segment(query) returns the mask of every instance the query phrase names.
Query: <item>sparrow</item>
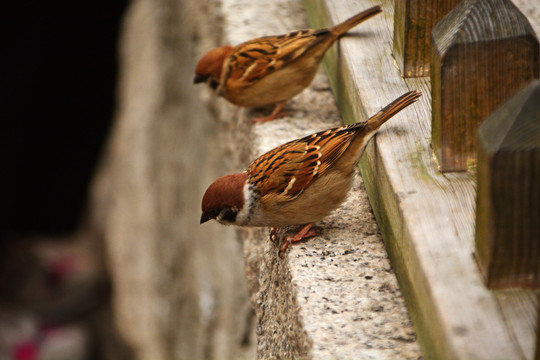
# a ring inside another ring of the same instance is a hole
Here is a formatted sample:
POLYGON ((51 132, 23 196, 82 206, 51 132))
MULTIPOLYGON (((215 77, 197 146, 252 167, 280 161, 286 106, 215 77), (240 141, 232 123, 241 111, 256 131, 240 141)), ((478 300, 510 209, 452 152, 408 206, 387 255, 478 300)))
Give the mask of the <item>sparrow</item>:
POLYGON ((291 243, 316 234, 311 228, 315 222, 320 221, 343 202, 352 185, 356 167, 368 142, 382 125, 393 116, 417 100, 422 94, 418 91, 410 91, 395 100, 367 120, 355 124, 322 131, 281 145, 265 153, 252 162, 244 172, 224 176, 218 179, 209 186, 202 199, 202 206, 201 224, 213 219, 225 225, 278 228, 293 225, 305 225, 296 235, 288 237, 279 252, 283 253, 291 243))
POLYGON ((277 104, 271 115, 253 119, 252 122, 264 122, 285 116, 282 110, 287 101, 298 94, 310 84, 315 75, 325 52, 335 41, 356 25, 382 12, 380 5, 366 10, 331 28, 316 30, 310 29, 291 32, 287 34, 275 36, 269 36, 253 39, 236 46, 226 45, 214 49, 205 54, 199 61, 196 67, 194 80, 194 84, 205 82, 219 95, 236 105, 250 108, 277 104))

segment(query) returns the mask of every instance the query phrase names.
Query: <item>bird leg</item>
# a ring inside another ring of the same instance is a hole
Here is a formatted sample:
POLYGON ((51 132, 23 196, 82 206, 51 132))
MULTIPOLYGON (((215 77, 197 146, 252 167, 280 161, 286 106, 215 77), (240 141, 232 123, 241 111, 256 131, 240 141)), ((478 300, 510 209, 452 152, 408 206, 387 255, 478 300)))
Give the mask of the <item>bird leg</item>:
POLYGON ((262 123, 273 120, 279 118, 285 117, 287 115, 286 112, 281 111, 285 105, 287 101, 284 101, 277 103, 273 111, 270 115, 262 117, 253 118, 251 123, 262 123))
POLYGON ((290 245, 294 242, 297 242, 305 238, 311 237, 316 235, 316 234, 315 230, 311 229, 314 224, 315 223, 309 223, 304 226, 298 233, 293 236, 290 236, 286 238, 284 243, 281 248, 280 251, 281 254, 285 252, 289 246, 290 245))

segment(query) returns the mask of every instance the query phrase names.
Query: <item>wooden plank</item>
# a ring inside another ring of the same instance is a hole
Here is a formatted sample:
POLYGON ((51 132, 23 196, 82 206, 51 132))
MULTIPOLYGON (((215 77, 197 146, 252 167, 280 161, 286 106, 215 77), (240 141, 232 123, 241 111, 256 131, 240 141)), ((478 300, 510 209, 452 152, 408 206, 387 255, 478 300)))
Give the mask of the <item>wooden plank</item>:
MULTIPOLYGON (((426 358, 449 359, 512 359, 533 358, 535 335, 524 322, 512 321, 506 318, 516 312, 523 318, 536 318, 537 305, 528 296, 519 296, 528 305, 511 311, 500 310, 513 301, 499 302, 497 297, 483 285, 482 278, 473 257, 475 185, 474 174, 458 173, 442 175, 439 171, 430 146, 431 116, 430 82, 428 78, 402 79, 392 55, 393 1, 383 1, 383 14, 369 20, 369 27, 359 27, 328 51, 324 63, 341 112, 345 122, 350 123, 362 120, 405 92, 414 89, 422 90, 424 97, 387 123, 368 147, 361 164, 362 174, 382 233, 405 296, 426 358), (534 314, 519 309, 533 309, 534 314)), ((350 2, 323 0, 303 0, 313 27, 318 28, 329 26, 377 3, 367 0, 350 2)))
POLYGON ((537 328, 538 294, 532 291, 512 290, 497 290, 493 292, 500 306, 502 314, 508 326, 516 336, 514 340, 522 349, 526 349, 531 352, 526 354, 528 358, 533 358, 536 338, 535 336, 517 336, 521 332, 525 331, 529 334, 535 334, 537 328))

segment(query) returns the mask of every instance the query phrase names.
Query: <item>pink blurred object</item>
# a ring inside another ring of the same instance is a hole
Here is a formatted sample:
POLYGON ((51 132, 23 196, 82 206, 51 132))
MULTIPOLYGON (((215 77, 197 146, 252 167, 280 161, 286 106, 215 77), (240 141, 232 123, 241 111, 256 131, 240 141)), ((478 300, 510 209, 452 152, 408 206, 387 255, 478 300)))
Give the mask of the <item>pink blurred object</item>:
POLYGON ((11 309, 6 309, 0 308, 0 359, 27 360, 84 360, 88 358, 88 353, 90 346, 90 337, 87 327, 81 323, 77 323, 66 325, 46 325, 40 324, 36 317, 28 313, 11 309))
POLYGON ((18 360, 34 360, 38 359, 39 351, 38 346, 31 340, 25 341, 21 343, 14 345, 12 351, 12 355, 13 359, 18 360))

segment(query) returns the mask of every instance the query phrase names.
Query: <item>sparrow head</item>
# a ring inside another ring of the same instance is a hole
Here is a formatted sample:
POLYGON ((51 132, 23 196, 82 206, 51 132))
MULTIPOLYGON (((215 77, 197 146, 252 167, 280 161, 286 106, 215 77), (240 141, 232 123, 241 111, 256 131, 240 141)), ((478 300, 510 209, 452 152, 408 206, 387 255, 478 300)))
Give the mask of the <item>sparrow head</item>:
POLYGON ((202 201, 202 213, 200 222, 201 224, 210 220, 215 219, 221 223, 226 224, 235 224, 237 213, 242 210, 245 202, 243 190, 247 180, 247 172, 222 176, 209 186, 204 195, 202 201))
POLYGON ((225 45, 214 49, 205 54, 199 61, 196 67, 194 82, 195 84, 205 82, 214 90, 219 86, 219 82, 224 61, 233 51, 233 47, 229 45, 225 45))

